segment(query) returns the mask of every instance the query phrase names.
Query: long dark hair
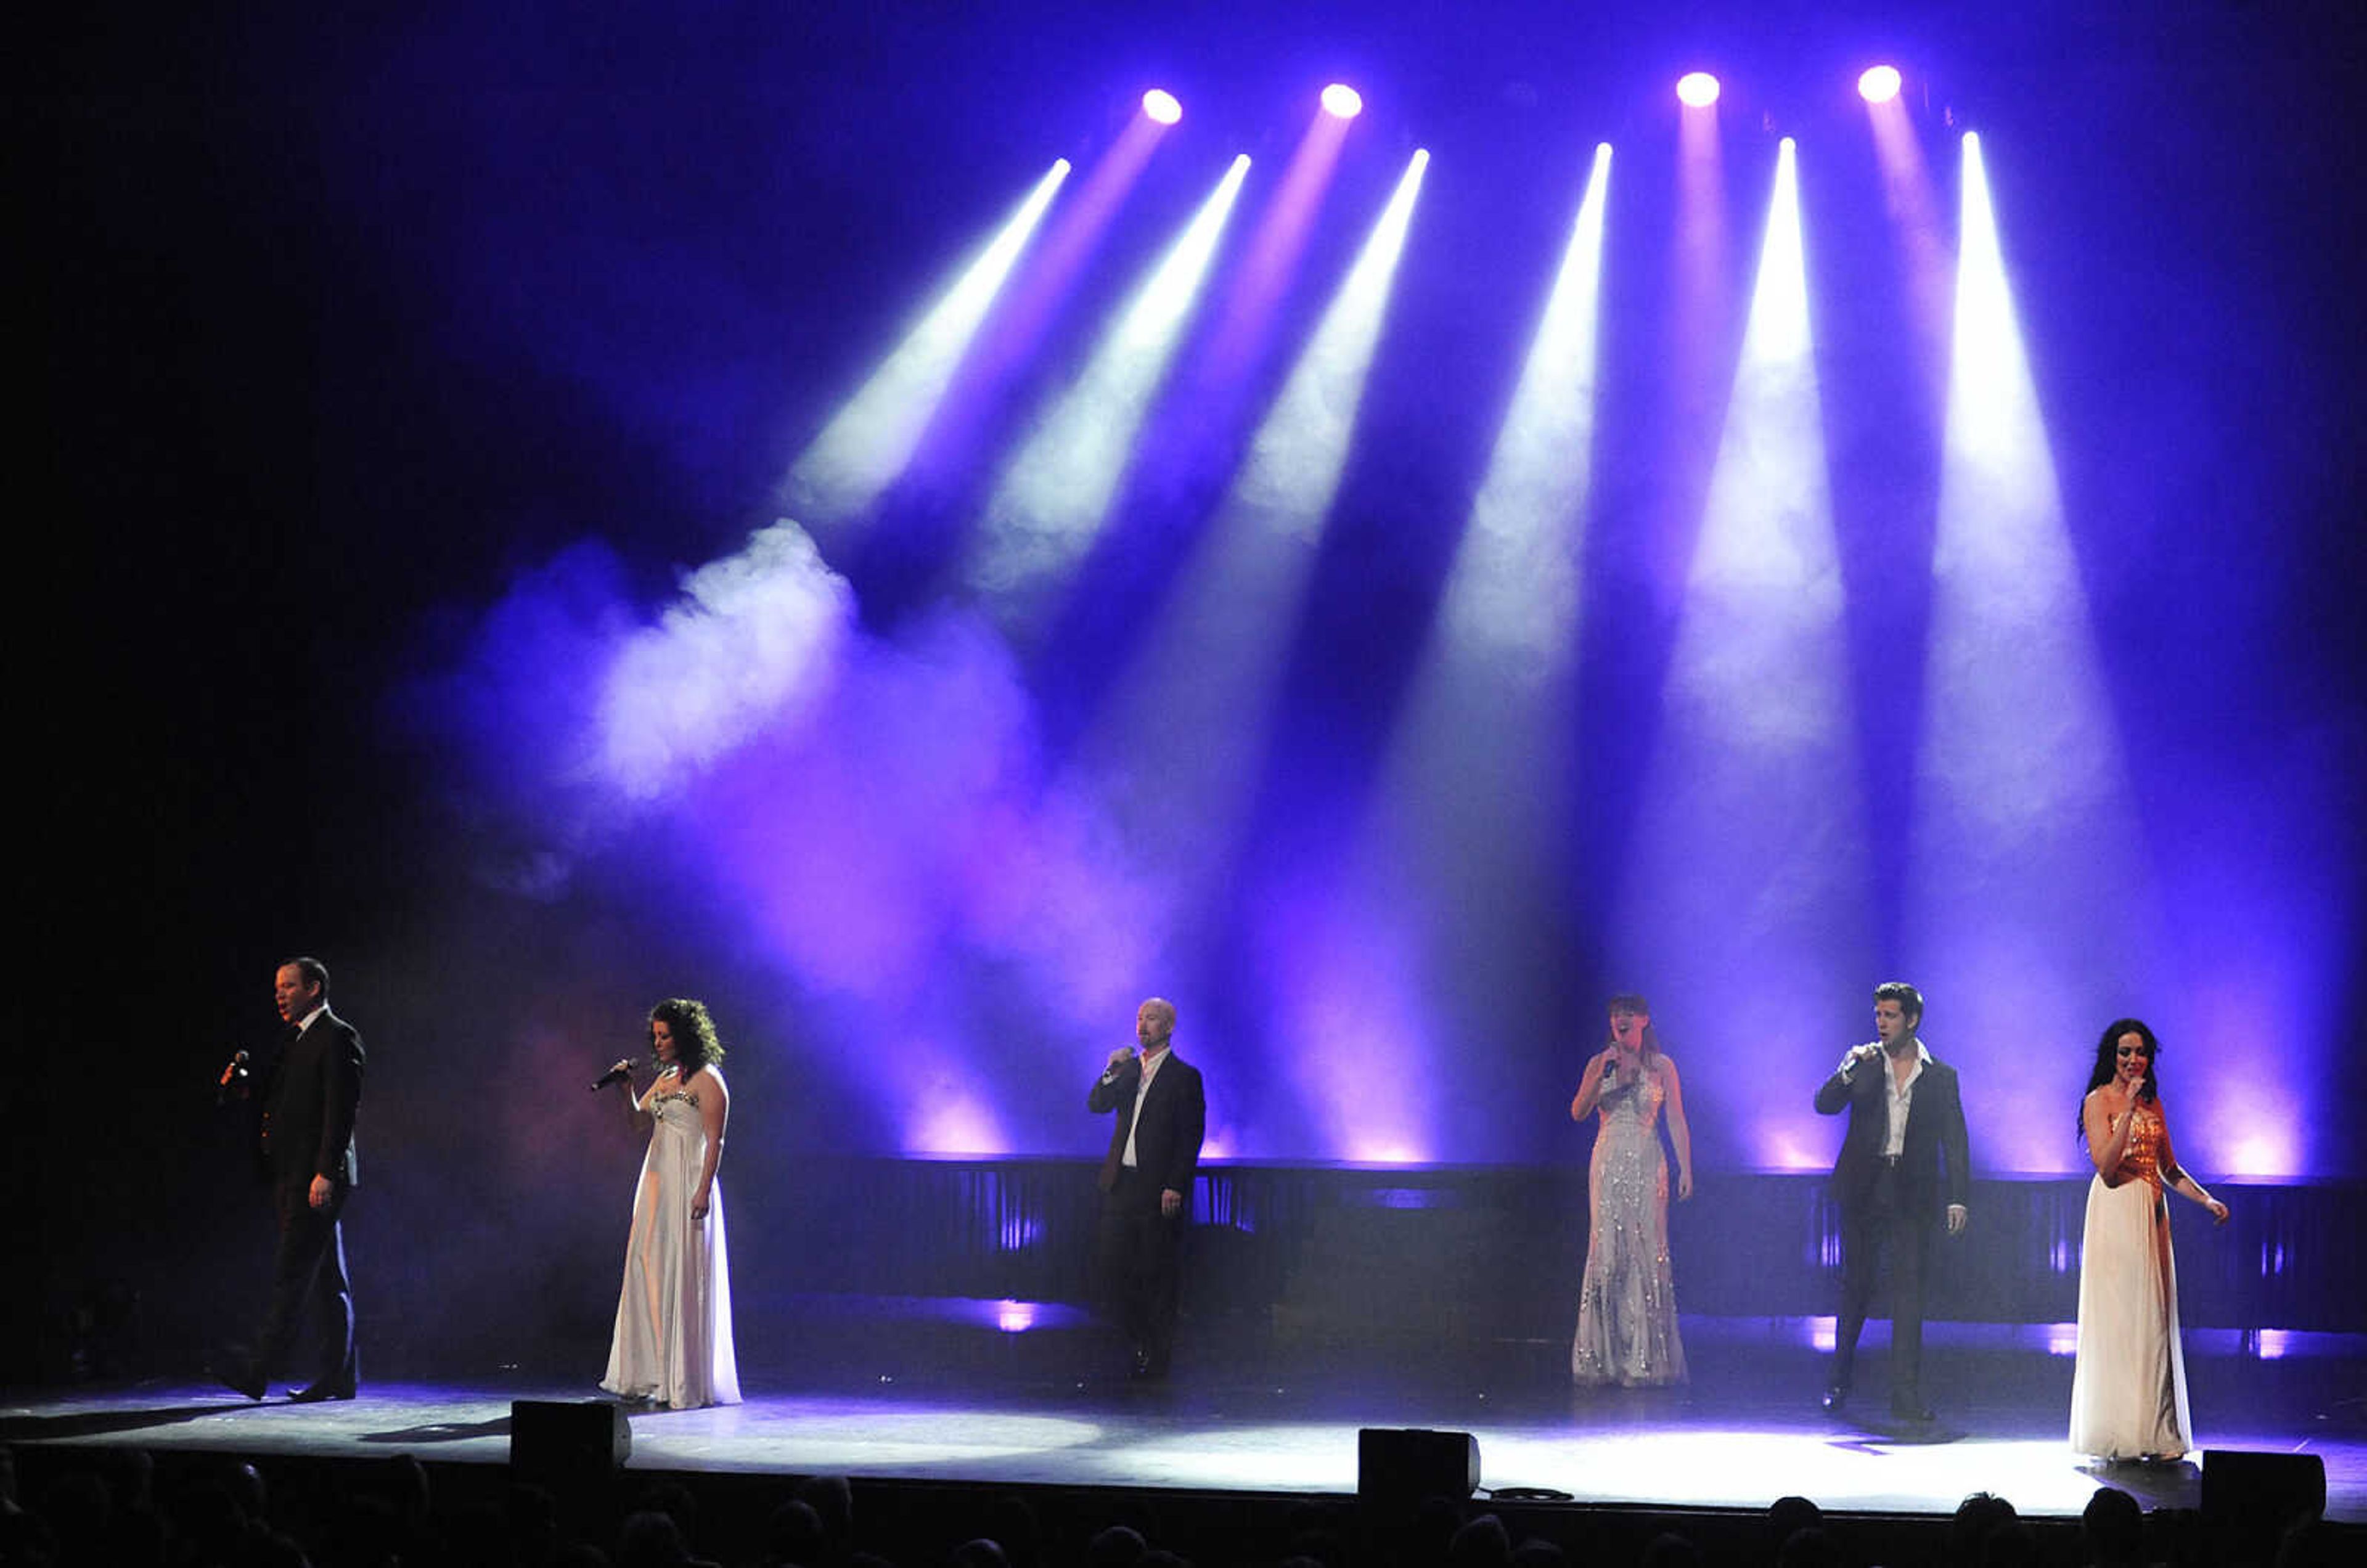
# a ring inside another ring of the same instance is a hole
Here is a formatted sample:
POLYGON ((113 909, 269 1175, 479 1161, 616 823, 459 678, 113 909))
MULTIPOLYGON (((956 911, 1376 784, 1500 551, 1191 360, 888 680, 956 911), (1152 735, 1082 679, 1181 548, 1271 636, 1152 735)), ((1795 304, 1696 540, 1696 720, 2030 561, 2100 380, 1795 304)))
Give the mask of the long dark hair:
POLYGON ((2090 1077, 2082 1094, 2078 1121, 2080 1137, 2085 1138, 2084 1108, 2086 1094, 2113 1080, 2117 1074, 2117 1044, 2123 1034, 2136 1033, 2145 1041, 2147 1050, 2146 1073, 2138 1091, 2140 1100, 2150 1102, 2157 1100, 2157 1069, 2161 1049, 2156 1035, 2142 1020, 2123 1017, 2107 1025, 2099 1042, 2090 1077))
POLYGON ((661 1021, 668 1024, 676 1049, 680 1077, 685 1080, 700 1069, 719 1061, 725 1053, 707 1008, 697 999, 676 998, 660 1001, 647 1015, 652 1026, 661 1021))

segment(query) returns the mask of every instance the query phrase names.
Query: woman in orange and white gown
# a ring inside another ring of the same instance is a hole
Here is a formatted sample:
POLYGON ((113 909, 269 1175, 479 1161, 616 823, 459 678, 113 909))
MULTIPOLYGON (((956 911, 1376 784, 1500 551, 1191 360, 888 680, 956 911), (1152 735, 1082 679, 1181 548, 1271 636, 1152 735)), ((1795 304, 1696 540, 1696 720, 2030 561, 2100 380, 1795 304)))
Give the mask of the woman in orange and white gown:
POLYGON ((2069 1433, 2073 1450, 2112 1461, 2177 1460, 2192 1447, 2167 1194, 2174 1190, 2203 1205, 2222 1224, 2229 1211, 2178 1166, 2155 1076, 2159 1043, 2142 1021, 2121 1018, 2104 1029, 2080 1111, 2081 1130, 2094 1167, 2083 1231, 2077 1351, 2069 1433))

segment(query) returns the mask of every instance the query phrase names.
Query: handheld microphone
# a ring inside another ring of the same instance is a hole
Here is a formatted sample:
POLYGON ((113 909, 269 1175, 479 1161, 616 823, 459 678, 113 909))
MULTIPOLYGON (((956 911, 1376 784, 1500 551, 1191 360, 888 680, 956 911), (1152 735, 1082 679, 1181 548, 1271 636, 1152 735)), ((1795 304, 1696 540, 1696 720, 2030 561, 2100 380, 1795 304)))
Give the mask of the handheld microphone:
POLYGON ((241 1082, 248 1077, 249 1052, 238 1049, 226 1066, 218 1083, 216 1100, 217 1106, 224 1103, 233 1084, 241 1082))
POLYGON ((597 1079, 589 1086, 590 1092, 597 1092, 617 1082, 629 1079, 631 1073, 630 1063, 620 1063, 610 1067, 597 1079))

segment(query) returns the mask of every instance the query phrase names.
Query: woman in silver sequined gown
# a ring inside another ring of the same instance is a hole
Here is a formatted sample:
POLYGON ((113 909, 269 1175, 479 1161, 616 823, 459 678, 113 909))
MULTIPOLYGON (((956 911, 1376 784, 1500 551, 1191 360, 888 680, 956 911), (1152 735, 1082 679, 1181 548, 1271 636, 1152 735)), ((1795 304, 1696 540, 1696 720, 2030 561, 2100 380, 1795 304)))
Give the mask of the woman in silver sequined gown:
POLYGON ((1571 1359, 1571 1375, 1578 1384, 1661 1385, 1686 1382, 1687 1369, 1674 1303, 1667 1224, 1670 1181, 1658 1123, 1664 1108, 1678 1164, 1677 1197, 1682 1201, 1692 1194, 1690 1138, 1675 1063, 1659 1051, 1647 1002, 1638 995, 1621 995, 1609 1003, 1611 1043, 1589 1062, 1570 1108, 1573 1121, 1597 1117, 1598 1130, 1590 1168, 1589 1246, 1571 1359))

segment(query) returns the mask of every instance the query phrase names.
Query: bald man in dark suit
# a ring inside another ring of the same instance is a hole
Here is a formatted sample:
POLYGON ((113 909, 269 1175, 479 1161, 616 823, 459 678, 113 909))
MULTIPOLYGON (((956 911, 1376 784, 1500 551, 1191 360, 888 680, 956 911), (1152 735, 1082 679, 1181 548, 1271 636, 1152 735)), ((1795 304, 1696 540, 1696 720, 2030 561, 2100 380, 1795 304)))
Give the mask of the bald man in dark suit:
POLYGON ((1171 1045, 1177 1014, 1172 1003, 1153 997, 1138 1008, 1137 1032, 1140 1049, 1115 1050, 1088 1096, 1090 1111, 1116 1113, 1099 1182, 1104 1195, 1099 1231, 1099 1252, 1105 1295, 1115 1306, 1132 1348, 1131 1377, 1156 1380, 1168 1375, 1180 1290, 1180 1256, 1205 1130, 1205 1090, 1199 1070, 1174 1055, 1171 1045))

